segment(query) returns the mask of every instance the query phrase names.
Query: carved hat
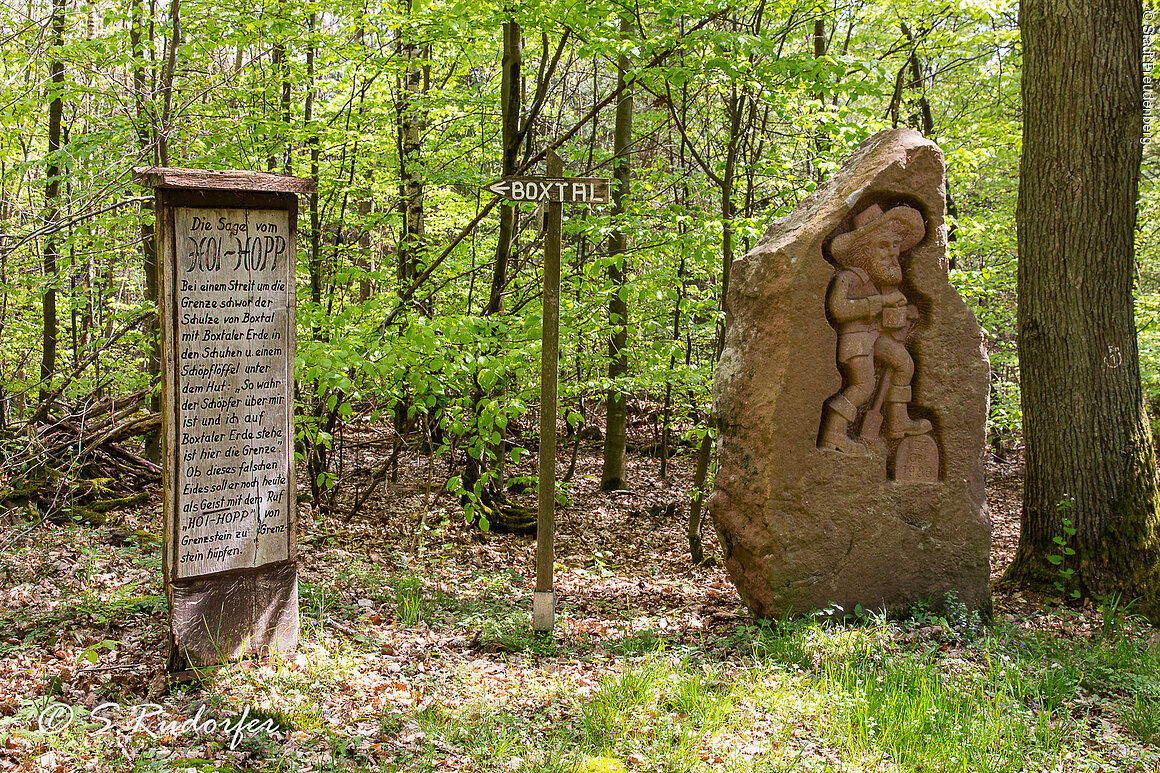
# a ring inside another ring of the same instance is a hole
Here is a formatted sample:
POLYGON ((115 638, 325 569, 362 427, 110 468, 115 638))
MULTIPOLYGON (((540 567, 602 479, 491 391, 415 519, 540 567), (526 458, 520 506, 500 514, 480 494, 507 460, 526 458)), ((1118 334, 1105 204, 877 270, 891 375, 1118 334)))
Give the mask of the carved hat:
POLYGON ((851 248, 864 240, 868 240, 880 234, 894 232, 900 239, 899 253, 913 248, 925 237, 925 225, 922 215, 913 207, 902 205, 894 207, 884 213, 879 204, 873 204, 854 217, 854 230, 841 234, 831 241, 831 251, 835 260, 846 264, 851 248))

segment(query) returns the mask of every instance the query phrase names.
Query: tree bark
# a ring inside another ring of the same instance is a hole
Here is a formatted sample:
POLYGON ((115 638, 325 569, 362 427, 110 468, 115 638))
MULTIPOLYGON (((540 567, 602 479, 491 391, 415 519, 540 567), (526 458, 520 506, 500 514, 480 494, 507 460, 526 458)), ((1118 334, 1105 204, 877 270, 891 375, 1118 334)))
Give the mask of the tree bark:
MULTIPOLYGON (((828 44, 825 16, 820 8, 816 11, 820 15, 815 19, 812 37, 814 58, 820 59, 826 56, 828 44)), ((815 150, 819 161, 830 150, 831 142, 820 122, 815 134, 815 150)), ((824 89, 819 82, 819 89, 815 94, 815 98, 819 105, 819 122, 824 119, 824 112, 826 108, 826 95, 824 89)), ((815 164, 815 172, 818 183, 824 181, 826 175, 824 167, 819 164, 815 164)))
MULTIPOLYGON (((910 70, 911 80, 906 86, 919 92, 919 96, 916 104, 920 115, 912 117, 912 123, 917 124, 925 137, 936 139, 932 108, 925 87, 926 75, 923 63, 919 57, 915 37, 905 22, 899 25, 911 48, 907 66, 910 70)), ((957 241, 957 226, 955 222, 958 212, 956 203, 948 186, 945 197, 948 222, 947 242, 957 241)), ((956 269, 955 258, 951 256, 949 264, 950 269, 956 269)), ((897 126, 897 115, 895 115, 895 126, 897 126)))
MULTIPOLYGON (((135 106, 135 127, 140 157, 143 163, 159 163, 157 149, 153 142, 154 131, 149 116, 149 97, 147 84, 145 51, 142 39, 145 14, 141 0, 131 2, 130 43, 132 54, 132 78, 135 106)), ((142 202, 142 216, 140 220, 141 248, 146 281, 145 299, 155 306, 159 300, 159 277, 154 240, 155 228, 151 220, 153 201, 142 202)), ((149 321, 147 368, 151 383, 156 384, 161 374, 159 338, 159 316, 155 313, 149 321)), ((161 433, 159 429, 146 433, 144 455, 147 460, 157 463, 161 460, 161 433)), ((161 409, 160 390, 155 390, 149 401, 149 410, 157 415, 161 409)), ((90 263, 90 286, 94 277, 90 263)))
MULTIPOLYGON (((317 46, 313 35, 316 22, 316 14, 311 14, 308 18, 310 37, 306 55, 307 89, 304 107, 304 124, 309 137, 308 141, 311 163, 311 179, 315 182, 309 200, 310 228, 310 248, 309 273, 311 302, 315 308, 316 320, 320 318, 323 280, 323 269, 321 251, 321 218, 318 186, 320 171, 320 141, 318 129, 314 124, 314 104, 317 94, 315 79, 315 62, 317 46)), ((313 337, 317 340, 322 340, 323 334, 321 328, 316 325, 313 331, 313 337)))
MULTIPOLYGON (((522 107, 522 28, 516 21, 510 20, 504 23, 504 50, 501 66, 501 114, 503 145, 502 174, 506 177, 514 174, 518 166, 518 155, 520 132, 520 115, 522 107)), ((503 291, 507 281, 507 270, 516 222, 516 209, 513 204, 500 205, 500 225, 492 283, 487 305, 484 312, 486 317, 496 314, 503 309, 503 291)))
POLYGON ((1117 593, 1125 599, 1140 599, 1139 612, 1160 620, 1160 518, 1157 513, 1157 475, 1151 435, 1144 415, 1133 313, 1133 247, 1142 129, 1142 10, 1139 0, 1025 0, 1020 17, 1024 54, 1022 89, 1024 128, 1017 223, 1020 258, 1018 269, 1018 322, 1026 465, 1020 542, 1006 581, 1049 591, 1061 578, 1086 597, 1099 597, 1117 593), (1063 553, 1052 538, 1064 535, 1063 516, 1072 519, 1076 533, 1066 540, 1075 553, 1064 562, 1075 574, 1067 579, 1048 558, 1063 553))
MULTIPOLYGON (((59 217, 60 177, 61 173, 59 157, 63 108, 64 66, 59 56, 64 43, 65 15, 66 7, 65 0, 54 0, 52 20, 54 58, 50 65, 50 91, 46 170, 45 223, 52 231, 59 217)), ((58 326, 55 283, 57 277, 59 252, 56 236, 53 232, 45 242, 43 253, 43 267, 45 287, 42 297, 42 359, 40 372, 41 380, 39 399, 42 405, 49 400, 51 393, 51 380, 55 370, 58 335, 58 326)))
MULTIPOLYGON (((631 172, 629 157, 633 115, 633 90, 628 78, 628 57, 622 53, 618 60, 618 83, 621 93, 617 106, 614 129, 614 171, 612 220, 616 225, 608 240, 608 252, 612 259, 608 267, 608 276, 611 287, 608 304, 609 322, 612 328, 609 349, 608 378, 613 381, 628 374, 627 329, 628 306, 624 296, 627 287, 625 261, 627 238, 621 221, 626 212, 631 172)), ((606 418, 601 491, 625 489, 626 395, 615 382, 608 392, 606 400, 606 418)), ((632 18, 622 14, 620 22, 621 35, 627 38, 633 31, 632 18)))
MULTIPOLYGON (((400 35, 397 51, 400 59, 405 64, 397 90, 396 108, 397 122, 397 149, 399 161, 399 211, 402 227, 397 252, 397 277, 400 289, 408 286, 420 272, 421 260, 425 247, 424 190, 419 168, 423 125, 422 98, 427 89, 426 67, 420 65, 420 46, 400 35)), ((420 307, 420 313, 430 316, 430 309, 420 307)))
POLYGON ((181 44, 180 0, 171 0, 170 6, 171 36, 169 43, 166 62, 163 68, 160 86, 163 98, 161 125, 158 134, 158 156, 162 167, 170 167, 169 144, 169 135, 172 128, 173 96, 173 83, 175 76, 178 51, 181 44))
MULTIPOLYGON (((502 144, 502 173, 504 177, 514 175, 518 168, 520 136, 520 118, 522 107, 522 27, 514 18, 504 22, 504 48, 501 64, 501 93, 500 97, 502 144)), ((492 280, 488 298, 483 314, 488 317, 496 316, 504 309, 503 292, 507 283, 508 265, 516 223, 516 209, 513 204, 500 205, 500 220, 492 280)), ((465 465, 464 484, 469 489, 475 488, 486 466, 487 452, 481 446, 478 459, 469 452, 465 465)), ((476 380, 472 388, 472 403, 478 411, 484 397, 485 391, 476 380)), ((502 438, 497 455, 497 462, 503 451, 502 438)))

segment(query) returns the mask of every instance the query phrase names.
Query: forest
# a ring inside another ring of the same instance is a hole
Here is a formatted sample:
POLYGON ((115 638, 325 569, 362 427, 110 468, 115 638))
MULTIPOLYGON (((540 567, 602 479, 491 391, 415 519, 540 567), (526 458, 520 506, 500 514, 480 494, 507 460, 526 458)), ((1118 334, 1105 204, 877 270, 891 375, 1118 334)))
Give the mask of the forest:
MULTIPOLYGON (((730 586, 703 503, 714 475, 712 381, 723 342, 729 267, 880 129, 906 126, 937 142, 946 156, 949 279, 982 325, 991 368, 987 473, 993 528, 992 576, 998 583, 1019 541, 1025 443, 1019 357, 1017 208, 1025 127, 1021 9, 1011 0, 797 2, 401 0, 393 4, 171 0, 4 0, 0 5, 0 653, 0 766, 6 769, 387 770, 1150 770, 1160 764, 1160 642, 1130 598, 1071 589, 1065 567, 1042 597, 997 583, 993 617, 942 598, 899 621, 868 610, 822 610, 802 620, 753 621, 730 586), (294 422, 301 550, 301 654, 284 663, 231 668, 190 686, 164 678, 166 600, 160 584, 161 440, 154 192, 132 181, 140 167, 267 171, 311 180, 316 191, 299 200, 294 422), (565 177, 613 178, 613 202, 564 209, 560 309, 557 593, 563 612, 555 640, 530 634, 546 206, 500 200, 486 186, 502 178, 543 175, 550 155, 562 157, 565 177), (99 734, 96 707, 109 700, 122 709, 156 703, 175 728, 202 708, 217 718, 249 713, 276 728, 237 743, 194 722, 181 731, 146 733, 125 714, 99 734), (49 727, 44 711, 68 706, 71 726, 49 727)), ((1146 414, 1160 418, 1160 132, 1147 106, 1131 254, 1131 308, 1146 414)), ((1144 5, 1143 68, 1155 70, 1157 7, 1144 5)), ((1047 540, 1075 536, 1062 503, 1047 540)), ((1156 85, 1147 77, 1144 105, 1155 105, 1156 85)))
POLYGON ((176 5, 158 8, 130 5, 5 9, 5 133, 0 167, 3 207, 3 428, 20 426, 49 392, 77 413, 114 396, 137 395, 150 386, 153 297, 149 192, 129 184, 133 165, 281 171, 317 181, 301 219, 297 429, 314 496, 328 508, 348 465, 342 438, 360 421, 391 423, 401 443, 414 444, 428 426, 443 457, 478 461, 484 487, 526 448, 517 430, 536 404, 541 220, 535 206, 499 205, 483 185, 521 170, 540 174, 546 150, 560 151, 569 176, 612 177, 618 156, 632 182, 618 207, 576 208, 565 224, 560 380, 569 426, 604 423, 606 395, 622 396, 655 425, 653 443, 697 445, 705 433, 725 266, 751 247, 768 222, 794 208, 859 142, 880 128, 909 125, 938 140, 947 156, 953 220, 952 278, 984 326, 995 375, 990 431, 996 453, 1007 453, 1019 426, 1018 377, 1013 353, 1014 211, 1019 139, 1019 51, 1015 10, 987 3, 951 8, 757 6, 743 13, 727 6, 452 5, 320 8, 176 5), (625 126, 617 146, 617 109, 625 126))

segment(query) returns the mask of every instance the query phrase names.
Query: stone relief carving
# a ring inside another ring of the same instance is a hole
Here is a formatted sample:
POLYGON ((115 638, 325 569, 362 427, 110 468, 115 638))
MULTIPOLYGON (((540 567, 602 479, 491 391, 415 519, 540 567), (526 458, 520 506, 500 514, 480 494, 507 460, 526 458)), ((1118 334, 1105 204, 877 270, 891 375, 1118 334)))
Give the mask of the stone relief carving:
POLYGON ((936 482, 939 478, 939 453, 929 420, 910 416, 915 363, 905 344, 920 318, 919 308, 901 290, 903 282, 902 255, 922 241, 927 231, 922 214, 912 206, 898 205, 885 211, 876 203, 858 213, 853 220, 854 229, 833 237, 829 248, 837 268, 827 292, 826 309, 838 334, 837 363, 843 378, 843 389, 826 401, 817 442, 818 449, 860 456, 886 453, 892 478, 899 481, 936 482))

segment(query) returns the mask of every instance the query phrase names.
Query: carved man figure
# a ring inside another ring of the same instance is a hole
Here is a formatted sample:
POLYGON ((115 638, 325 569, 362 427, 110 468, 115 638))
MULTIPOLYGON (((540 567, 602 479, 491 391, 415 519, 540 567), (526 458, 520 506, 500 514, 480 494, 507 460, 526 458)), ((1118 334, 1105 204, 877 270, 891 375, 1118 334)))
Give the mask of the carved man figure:
POLYGON ((844 389, 827 401, 818 444, 818 448, 854 454, 867 454, 867 446, 850 436, 850 427, 861 409, 870 405, 862 424, 862 438, 877 436, 884 417, 883 435, 890 440, 929 433, 932 427, 928 420, 910 418, 908 411, 915 363, 904 345, 919 312, 899 289, 903 278, 899 255, 917 245, 926 234, 922 215, 911 206, 896 206, 885 212, 875 204, 854 217, 854 230, 833 238, 831 252, 840 269, 831 281, 825 304, 838 333, 837 361, 843 373, 844 389), (878 370, 882 373, 880 382, 875 378, 878 370))

